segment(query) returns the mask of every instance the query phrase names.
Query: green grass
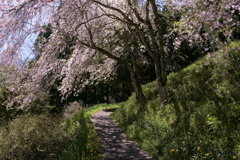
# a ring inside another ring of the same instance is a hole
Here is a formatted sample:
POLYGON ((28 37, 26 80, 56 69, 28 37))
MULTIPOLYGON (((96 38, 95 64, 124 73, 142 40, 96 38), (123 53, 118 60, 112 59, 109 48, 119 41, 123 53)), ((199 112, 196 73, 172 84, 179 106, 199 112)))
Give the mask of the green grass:
POLYGON ((168 76, 168 82, 167 86, 168 98, 164 109, 160 110, 156 81, 143 86, 144 93, 148 100, 144 107, 146 111, 140 111, 141 106, 136 101, 134 93, 127 102, 121 104, 121 107, 114 113, 113 117, 116 121, 126 132, 129 138, 141 143, 142 147, 152 155, 158 156, 161 159, 171 159, 175 160, 194 159, 227 159, 240 158, 240 84, 240 42, 234 42, 228 47, 213 54, 208 65, 206 65, 206 56, 193 64, 185 68, 177 73, 173 73, 168 76))
POLYGON ((68 136, 70 139, 69 143, 65 149, 60 159, 73 160, 81 160, 86 159, 93 160, 97 160, 101 159, 102 155, 102 147, 96 135, 95 129, 94 128, 94 124, 90 121, 91 115, 101 110, 111 108, 118 108, 119 106, 115 104, 111 105, 105 104, 100 104, 92 107, 81 110, 75 113, 71 118, 67 119, 64 125, 68 134, 68 136))
POLYGON ((105 104, 97 104, 99 105, 95 105, 89 108, 84 109, 84 117, 87 118, 91 118, 91 116, 95 113, 104 109, 114 108, 118 108, 120 107, 119 104, 110 104, 112 105, 105 104))

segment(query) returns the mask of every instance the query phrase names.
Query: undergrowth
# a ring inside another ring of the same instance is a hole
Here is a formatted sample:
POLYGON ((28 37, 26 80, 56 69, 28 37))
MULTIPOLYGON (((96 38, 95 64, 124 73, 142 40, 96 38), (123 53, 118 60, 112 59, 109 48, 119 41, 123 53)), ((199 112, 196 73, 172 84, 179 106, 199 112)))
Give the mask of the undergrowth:
POLYGON ((119 106, 117 105, 100 104, 89 108, 78 111, 73 116, 68 118, 64 123, 61 116, 56 116, 44 114, 24 114, 16 116, 13 120, 10 120, 4 124, 1 124, 0 129, 0 159, 3 160, 49 160, 53 159, 66 160, 97 160, 101 159, 102 155, 102 148, 99 142, 95 132, 93 123, 90 120, 91 115, 100 110, 110 108, 115 108, 119 106))
POLYGON ((0 160, 24 160, 28 159, 41 160, 45 159, 47 160, 56 159, 61 155, 61 150, 66 144, 66 138, 64 130, 61 124, 61 117, 54 117, 46 115, 33 115, 27 114, 25 115, 20 115, 11 121, 4 125, 1 125, 0 130, 0 160))
POLYGON ((168 86, 167 84, 168 99, 164 108, 160 111, 157 87, 157 82, 152 82, 143 86, 144 93, 148 100, 144 107, 146 111, 140 111, 141 106, 136 101, 134 93, 127 102, 121 104, 121 107, 114 113, 113 117, 117 122, 126 132, 129 138, 140 143, 145 150, 161 159, 185 160, 190 159, 217 159, 221 160, 240 159, 240 68, 240 42, 233 42, 230 46, 213 54, 208 65, 205 57, 199 60, 190 66, 182 70, 177 73, 173 73, 168 76, 168 86))
POLYGON ((97 160, 101 159, 102 155, 102 147, 100 144, 95 132, 94 125, 90 120, 91 117, 94 113, 104 109, 111 108, 116 108, 120 106, 116 105, 99 104, 89 108, 83 109, 75 113, 71 118, 67 119, 64 125, 65 128, 69 138, 69 142, 62 155, 61 154, 61 159, 68 160, 87 160, 85 159, 93 160, 97 160))

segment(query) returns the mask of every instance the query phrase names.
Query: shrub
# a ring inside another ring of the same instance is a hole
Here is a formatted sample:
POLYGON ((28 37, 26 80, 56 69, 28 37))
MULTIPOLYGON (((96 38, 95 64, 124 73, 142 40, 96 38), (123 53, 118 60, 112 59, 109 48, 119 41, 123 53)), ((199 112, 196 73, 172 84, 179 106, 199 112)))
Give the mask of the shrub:
POLYGON ((48 159, 56 159, 60 155, 60 151, 63 147, 65 143, 64 131, 62 125, 61 127, 61 122, 60 118, 49 117, 46 115, 31 115, 22 115, 9 122, 6 126, 2 127, 0 131, 0 159, 16 159, 21 160, 32 159, 37 160, 48 159))
POLYGON ((66 123, 65 124, 66 129, 68 132, 68 136, 70 140, 63 153, 61 157, 61 159, 76 160, 89 159, 93 160, 98 158, 97 157, 100 151, 99 150, 100 146, 97 139, 93 124, 89 121, 91 120, 85 118, 84 115, 84 110, 82 110, 78 112, 71 118, 67 119, 66 123))
POLYGON ((14 114, 15 116, 16 111, 15 109, 11 109, 7 110, 5 104, 5 103, 7 100, 7 90, 3 87, 0 86, 0 124, 1 126, 4 122, 5 123, 13 117, 14 114))
POLYGON ((74 102, 69 103, 68 107, 67 105, 63 112, 63 119, 66 120, 66 119, 71 117, 72 115, 73 117, 73 114, 81 109, 82 109, 82 108, 79 102, 76 101, 74 102))

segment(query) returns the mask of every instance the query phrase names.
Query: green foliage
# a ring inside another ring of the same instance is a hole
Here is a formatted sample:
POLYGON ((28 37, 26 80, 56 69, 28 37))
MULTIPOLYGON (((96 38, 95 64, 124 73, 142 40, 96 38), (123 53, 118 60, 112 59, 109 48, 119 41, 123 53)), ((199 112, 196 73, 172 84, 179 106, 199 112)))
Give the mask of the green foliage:
POLYGON ((177 73, 173 73, 168 76, 168 83, 167 87, 168 95, 168 100, 164 108, 160 110, 157 95, 156 81, 143 86, 144 93, 148 100, 145 106, 145 110, 140 113, 140 107, 136 102, 133 95, 127 102, 122 103, 121 107, 114 113, 113 117, 117 122, 127 133, 130 138, 141 143, 143 148, 148 151, 151 155, 158 155, 160 159, 177 159, 181 160, 188 159, 228 159, 239 158, 240 150, 240 132, 240 88, 239 84, 240 80, 240 42, 233 42, 230 46, 213 54, 208 64, 206 57, 199 60, 195 63, 177 73))
MULTIPOLYGON (((240 111, 240 100, 240 85, 239 87, 240 75, 239 64, 240 52, 239 43, 232 43, 229 50, 221 50, 212 57, 209 65, 205 65, 205 59, 200 60, 196 63, 178 73, 169 75, 168 92, 169 102, 174 110, 178 120, 175 121, 173 125, 182 127, 174 127, 179 130, 175 130, 176 133, 185 132, 192 132, 210 136, 214 138, 226 137, 229 131, 235 135, 235 131, 239 129, 240 111), (219 52, 226 52, 225 56, 221 57, 219 56, 219 52), (237 64, 239 65, 232 65, 237 64)), ((236 135, 234 139, 239 140, 240 137, 236 135)))
POLYGON ((103 104, 101 104, 95 105, 91 107, 84 109, 84 117, 90 119, 93 114, 104 109, 113 108, 119 108, 119 105, 117 104, 113 104, 109 105, 105 103, 103 104))
POLYGON ((59 111, 60 109, 58 106, 54 105, 50 105, 49 102, 50 101, 49 98, 44 99, 46 100, 41 100, 39 99, 34 102, 31 106, 29 110, 32 114, 57 114, 61 112, 59 111))
POLYGON ((8 118, 9 120, 9 115, 7 111, 5 105, 4 107, 4 103, 7 99, 6 95, 5 91, 6 92, 4 88, 0 88, 0 124, 7 120, 8 118))
POLYGON ((179 137, 175 139, 166 145, 164 149, 164 153, 165 153, 163 157, 160 157, 163 159, 176 160, 182 160, 189 159, 193 160, 198 159, 202 160, 203 159, 210 159, 208 160, 217 159, 226 160, 233 159, 233 157, 237 157, 237 153, 227 150, 230 148, 225 147, 221 142, 220 144, 217 140, 205 139, 200 139, 191 135, 187 135, 184 137, 179 137))
POLYGON ((101 150, 102 148, 96 135, 93 123, 90 120, 91 115, 100 110, 110 108, 115 108, 120 107, 117 105, 100 104, 86 109, 81 110, 77 112, 62 125, 62 117, 47 116, 47 114, 41 115, 36 114, 36 112, 33 114, 18 115, 16 118, 10 121, 6 125, 2 125, 0 129, 0 159, 23 160, 28 159, 41 160, 45 159, 78 160, 84 159, 94 160, 94 159, 98 160, 101 156, 101 150))
POLYGON ((152 155, 160 155, 163 153, 163 149, 171 139, 166 135, 171 135, 172 131, 173 132, 171 128, 167 127, 166 125, 159 116, 160 115, 156 114, 157 106, 160 106, 158 98, 154 99, 148 103, 146 108, 144 112, 141 112, 141 110, 139 110, 135 100, 131 97, 127 102, 123 103, 122 102, 121 108, 118 109, 112 116, 121 127, 125 130, 129 138, 142 144, 142 148, 147 151, 152 155))
POLYGON ((74 116, 66 121, 65 124, 66 129, 69 135, 68 136, 70 139, 70 141, 64 152, 63 156, 62 154, 62 159, 77 160, 88 159, 86 158, 93 159, 91 160, 97 159, 97 153, 99 153, 99 147, 95 132, 94 131, 94 127, 90 120, 85 118, 84 115, 84 110, 80 110, 82 111, 77 112, 74 116))
POLYGON ((10 97, 10 94, 5 87, 1 87, 1 81, 0 84, 0 126, 8 122, 9 120, 13 119, 16 115, 21 113, 21 111, 17 111, 17 110, 13 108, 7 109, 6 106, 6 102, 8 98, 9 95, 10 97))
POLYGON ((50 112, 54 110, 58 107, 54 106, 51 106, 48 101, 49 101, 48 99, 43 101, 41 100, 37 100, 32 104, 30 109, 29 110, 31 113, 36 114, 50 114, 53 112, 50 112))
POLYGON ((68 134, 69 142, 62 155, 60 159, 69 160, 81 160, 86 159, 93 160, 97 160, 101 157, 101 153, 102 147, 100 144, 95 132, 94 125, 90 120, 92 114, 103 109, 111 108, 115 108, 120 107, 117 105, 116 105, 99 104, 92 107, 81 110, 78 112, 74 114, 74 116, 66 120, 64 127, 65 127, 68 134))
POLYGON ((9 159, 14 160, 16 159, 21 160, 32 159, 36 160, 49 159, 56 159, 60 154, 61 147, 63 148, 65 140, 63 128, 60 123, 61 121, 59 118, 49 117, 45 115, 22 115, 9 122, 7 126, 2 126, 0 130, 0 159, 9 159))

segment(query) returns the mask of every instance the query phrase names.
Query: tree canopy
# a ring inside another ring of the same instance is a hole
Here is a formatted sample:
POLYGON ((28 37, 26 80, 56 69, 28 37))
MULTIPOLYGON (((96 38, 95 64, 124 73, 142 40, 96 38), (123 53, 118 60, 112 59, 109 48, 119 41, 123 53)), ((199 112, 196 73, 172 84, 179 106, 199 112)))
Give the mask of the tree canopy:
POLYGON ((216 1, 206 0, 193 1, 189 0, 181 1, 177 1, 169 0, 165 1, 149 0, 123 0, 119 1, 109 0, 48 0, 44 1, 36 0, 20 0, 14 1, 2 0, 0 4, 0 43, 2 60, 16 64, 21 48, 28 36, 44 29, 43 25, 51 24, 51 33, 47 39, 42 39, 38 46, 41 50, 41 55, 38 60, 34 62, 34 67, 24 66, 20 68, 9 82, 10 90, 17 95, 11 99, 10 107, 17 101, 24 109, 37 98, 42 97, 46 91, 47 86, 52 85, 57 79, 62 81, 59 89, 64 97, 68 95, 69 91, 73 91, 77 94, 81 91, 80 87, 75 85, 77 81, 81 81, 83 85, 102 79, 110 78, 114 71, 114 64, 117 62, 125 65, 128 69, 137 99, 140 101, 144 100, 138 73, 139 65, 147 63, 149 58, 154 65, 161 105, 163 106, 166 95, 166 86, 167 82, 166 71, 167 62, 166 61, 166 42, 164 38, 171 34, 177 30, 179 36, 174 39, 174 45, 178 48, 183 38, 187 39, 191 43, 197 41, 209 40, 213 48, 222 35, 225 39, 231 38, 233 31, 239 27, 239 1, 223 0, 216 1), (87 72, 91 73, 88 79, 82 79, 80 76, 87 72), (199 34, 199 28, 204 29, 204 34, 199 34), (167 28, 166 23, 176 26, 167 28), (181 21, 177 16, 181 11, 181 21), (71 51, 66 53, 66 48, 71 51))

